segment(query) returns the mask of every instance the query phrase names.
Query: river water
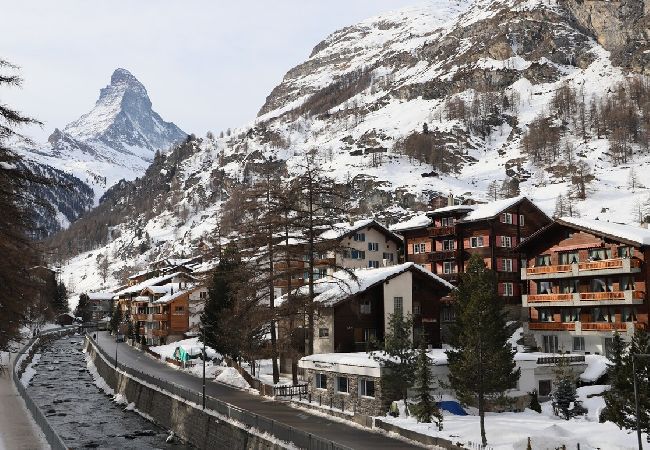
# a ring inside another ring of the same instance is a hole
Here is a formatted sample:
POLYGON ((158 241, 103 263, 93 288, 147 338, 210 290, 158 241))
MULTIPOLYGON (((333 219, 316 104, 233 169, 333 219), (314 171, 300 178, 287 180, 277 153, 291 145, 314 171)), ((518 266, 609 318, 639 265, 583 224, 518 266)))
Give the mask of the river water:
POLYGON ((194 448, 184 443, 166 443, 168 432, 145 419, 133 411, 124 410, 124 406, 116 403, 95 385, 86 365, 83 350, 84 339, 80 335, 61 338, 40 348, 41 358, 33 367, 36 371, 27 389, 36 403, 45 414, 56 432, 70 448, 137 449, 177 449, 194 448))

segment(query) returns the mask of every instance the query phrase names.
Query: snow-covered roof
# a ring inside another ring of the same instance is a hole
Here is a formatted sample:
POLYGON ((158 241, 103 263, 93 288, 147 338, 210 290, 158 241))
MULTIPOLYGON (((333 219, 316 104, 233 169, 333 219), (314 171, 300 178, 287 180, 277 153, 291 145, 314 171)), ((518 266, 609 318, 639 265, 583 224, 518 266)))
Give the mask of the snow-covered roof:
POLYGON ((362 219, 351 223, 347 222, 337 223, 333 225, 332 229, 323 232, 319 237, 324 240, 332 240, 341 238, 349 234, 368 227, 370 226, 375 227, 391 238, 397 241, 402 241, 400 237, 378 222, 373 219, 362 219))
POLYGON ((472 209, 467 216, 460 220, 466 222, 482 220, 493 218, 505 210, 525 199, 525 196, 518 196, 516 197, 494 201, 484 204, 472 205, 472 209))
POLYGON ((99 300, 97 301, 106 300, 112 300, 115 295, 114 293, 110 292, 92 292, 87 294, 90 300, 99 300))
POLYGON ((178 276, 194 280, 194 277, 183 272, 173 272, 175 273, 168 274, 161 276, 152 278, 144 281, 135 285, 127 287, 115 293, 115 296, 118 296, 126 294, 132 294, 139 293, 147 287, 159 285, 178 276))
POLYGON ((432 224, 432 220, 424 212, 423 214, 419 214, 405 221, 394 224, 389 229, 394 232, 397 232, 406 230, 419 228, 426 227, 432 224))
POLYGON ((326 353, 309 355, 301 358, 301 361, 309 361, 323 363, 344 365, 349 366, 365 367, 378 368, 382 365, 372 357, 372 353, 360 352, 356 352, 354 353, 326 353))
POLYGON ((173 284, 164 284, 166 285, 156 286, 151 286, 144 289, 143 291, 149 292, 153 294, 165 294, 172 291, 174 286, 173 284))
POLYGON ((183 289, 185 290, 171 291, 171 290, 167 293, 161 297, 150 303, 157 304, 165 304, 170 302, 182 296, 190 293, 193 289, 183 289))
MULTIPOLYGON (((351 275, 350 272, 343 270, 336 272, 329 277, 319 280, 315 284, 314 289, 316 294, 314 301, 326 306, 331 306, 349 297, 360 293, 379 283, 405 272, 411 270, 417 271, 434 281, 450 289, 454 289, 453 285, 429 271, 412 262, 408 262, 402 264, 374 269, 365 268, 353 270, 351 275), (352 274, 356 277, 356 281, 353 277, 352 274)), ((307 289, 306 285, 298 289, 298 293, 306 295, 307 289)), ((286 295, 279 299, 280 304, 286 299, 286 295)))
POLYGON ((137 273, 128 277, 128 279, 133 279, 155 272, 157 272, 157 270, 154 270, 148 269, 137 273))
POLYGON ((650 245, 650 230, 635 226, 597 220, 569 217, 560 217, 556 222, 570 226, 574 226, 581 229, 633 242, 643 246, 650 245))
POLYGON ((430 212, 429 214, 434 215, 436 215, 440 213, 455 212, 462 211, 471 211, 475 209, 476 205, 451 205, 453 206, 449 206, 438 208, 430 212))

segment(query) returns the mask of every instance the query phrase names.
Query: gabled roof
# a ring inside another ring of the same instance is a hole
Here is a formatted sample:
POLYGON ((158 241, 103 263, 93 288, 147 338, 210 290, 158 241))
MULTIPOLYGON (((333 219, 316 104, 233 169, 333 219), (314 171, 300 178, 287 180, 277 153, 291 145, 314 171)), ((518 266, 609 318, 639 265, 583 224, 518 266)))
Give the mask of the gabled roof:
POLYGON ((469 212, 475 209, 477 205, 453 205, 451 206, 441 207, 427 213, 430 217, 435 216, 441 214, 453 212, 469 212))
POLYGON ((92 292, 87 294, 90 300, 112 300, 115 295, 114 293, 110 292, 92 292))
POLYGON ((646 246, 650 245, 650 230, 635 226, 597 220, 568 217, 562 217, 555 220, 559 224, 589 232, 605 237, 611 238, 615 240, 620 240, 641 246, 646 246))
POLYGON ((635 226, 591 219, 567 217, 556 218, 551 224, 550 224, 537 231, 520 243, 515 249, 524 249, 541 238, 548 231, 558 227, 565 227, 594 234, 603 237, 622 242, 630 245, 641 246, 650 246, 650 230, 635 226))
POLYGON ((155 286, 159 285, 164 284, 168 281, 176 277, 180 277, 185 278, 189 280, 195 281, 196 278, 183 272, 177 272, 149 279, 135 285, 127 287, 115 293, 115 296, 118 296, 126 294, 138 294, 144 289, 151 286, 155 286))
POLYGON ((362 219, 351 223, 345 222, 333 224, 333 228, 322 233, 319 238, 323 240, 330 240, 341 239, 357 232, 363 229, 370 227, 377 229, 388 238, 400 243, 402 241, 401 237, 391 231, 383 225, 373 219, 362 219))
MULTIPOLYGON (((314 301, 326 306, 332 306, 350 297, 361 293, 379 284, 387 281, 408 271, 420 273, 433 281, 450 290, 454 289, 453 285, 443 279, 419 266, 412 262, 408 262, 402 264, 374 269, 357 269, 352 272, 356 278, 356 281, 350 273, 350 272, 342 270, 336 272, 329 277, 318 281, 314 287, 316 295, 314 301)), ((303 286, 297 289, 298 294, 307 294, 307 286, 303 286)), ((280 304, 286 299, 286 295, 279 299, 280 304)))
POLYGON ((394 224, 390 226, 390 230, 394 232, 406 231, 407 230, 425 228, 432 224, 432 219, 428 215, 428 213, 422 213, 416 215, 405 221, 394 224))

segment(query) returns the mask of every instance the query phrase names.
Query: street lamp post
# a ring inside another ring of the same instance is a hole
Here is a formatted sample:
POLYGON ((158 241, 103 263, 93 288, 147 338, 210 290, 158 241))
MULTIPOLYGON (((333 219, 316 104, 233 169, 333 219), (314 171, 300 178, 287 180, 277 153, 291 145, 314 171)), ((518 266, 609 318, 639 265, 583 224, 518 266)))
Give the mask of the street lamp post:
POLYGON ((202 409, 205 410, 205 387, 206 379, 205 375, 206 359, 205 331, 205 327, 203 325, 202 329, 203 339, 202 338, 203 343, 202 356, 203 363, 202 378, 202 409))
MULTIPOLYGON (((115 368, 117 371, 117 361, 118 343, 118 338, 116 335, 116 339, 115 356, 115 368)), ((119 334, 118 335, 119 337, 119 334)))

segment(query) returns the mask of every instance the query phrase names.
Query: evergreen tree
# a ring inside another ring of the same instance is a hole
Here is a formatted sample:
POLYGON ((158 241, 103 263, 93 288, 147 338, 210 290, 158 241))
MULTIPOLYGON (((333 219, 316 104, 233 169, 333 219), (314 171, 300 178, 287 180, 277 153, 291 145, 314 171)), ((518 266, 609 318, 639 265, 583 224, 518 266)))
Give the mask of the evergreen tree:
POLYGON ((542 412, 540 403, 539 402, 538 398, 538 394, 536 390, 533 390, 533 391, 529 393, 530 397, 530 401, 529 406, 530 409, 539 413, 541 413, 542 412))
POLYGON ((235 256, 235 249, 225 249, 217 267, 212 276, 212 280, 204 310, 201 316, 201 331, 200 338, 202 342, 205 336, 205 344, 223 355, 238 360, 240 356, 240 337, 232 320, 234 312, 236 292, 236 272, 240 263, 235 256))
POLYGON ((567 357, 559 356, 555 371, 556 380, 554 389, 552 394, 554 413, 558 416, 566 420, 579 415, 586 413, 586 411, 577 400, 576 381, 576 377, 571 368, 567 357))
POLYGON ((406 413, 408 416, 408 390, 413 384, 416 366, 417 353, 414 351, 411 337, 413 329, 413 320, 411 315, 404 317, 400 309, 389 316, 389 324, 382 348, 383 352, 373 354, 373 358, 381 363, 386 370, 382 378, 382 385, 388 396, 404 400, 406 413))
POLYGON ((66 286, 63 282, 59 282, 56 287, 54 295, 52 301, 52 306, 54 310, 56 315, 58 315, 69 312, 68 298, 68 294, 66 286))
POLYGON ((114 308, 112 316, 109 324, 110 328, 113 333, 118 334, 119 328, 120 323, 121 324, 122 320, 122 316, 120 306, 119 308, 119 305, 114 308))
MULTIPOLYGON (((648 334, 645 330, 636 330, 630 344, 628 353, 624 357, 624 370, 630 375, 630 389, 626 394, 626 400, 623 405, 622 421, 618 425, 623 428, 632 429, 636 429, 636 413, 633 388, 633 378, 632 361, 633 355, 644 354, 650 354, 650 340, 648 334)), ((634 363, 637 380, 637 388, 639 400, 639 423, 642 433, 650 433, 650 359, 635 357, 634 363)))
POLYGON ((487 445, 484 418, 487 400, 502 397, 505 391, 516 386, 521 371, 515 368, 514 355, 515 351, 508 342, 509 336, 506 326, 505 314, 497 294, 496 276, 493 271, 486 269, 483 259, 477 255, 473 255, 469 260, 466 272, 462 274, 458 287, 453 293, 456 321, 452 328, 450 343, 453 349, 447 351, 450 383, 460 401, 464 404, 477 404, 479 412, 482 444, 487 445))
POLYGON ((87 294, 84 293, 79 296, 79 300, 76 308, 74 313, 76 317, 81 317, 83 322, 89 322, 92 318, 92 312, 90 306, 89 298, 87 294))
POLYGON ((418 421, 424 423, 430 423, 435 419, 438 429, 442 431, 443 423, 443 417, 431 393, 431 386, 434 380, 431 373, 430 360, 427 354, 426 340, 422 338, 417 356, 415 372, 415 389, 417 393, 417 402, 413 407, 414 414, 418 421))
POLYGON ((609 358, 611 363, 606 370, 611 388, 604 393, 605 408, 601 414, 601 421, 608 420, 622 427, 625 421, 624 412, 626 402, 633 401, 633 388, 631 368, 625 365, 625 357, 627 345, 623 340, 620 334, 616 332, 613 337, 611 350, 609 358))

